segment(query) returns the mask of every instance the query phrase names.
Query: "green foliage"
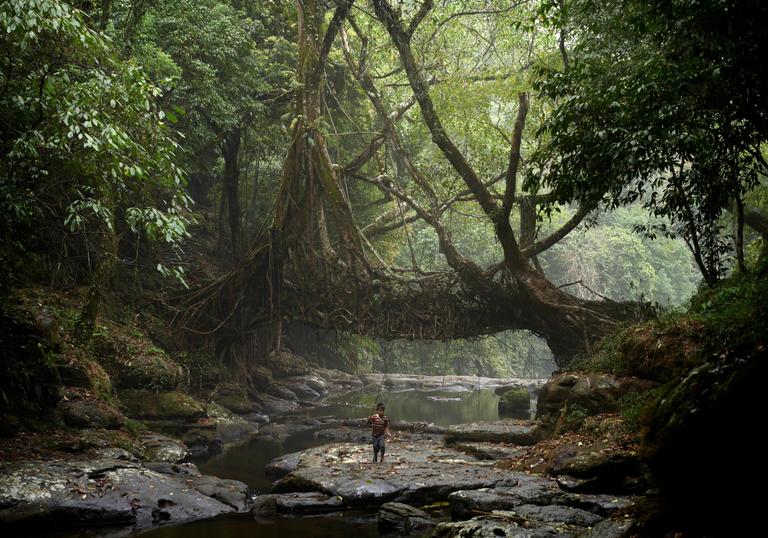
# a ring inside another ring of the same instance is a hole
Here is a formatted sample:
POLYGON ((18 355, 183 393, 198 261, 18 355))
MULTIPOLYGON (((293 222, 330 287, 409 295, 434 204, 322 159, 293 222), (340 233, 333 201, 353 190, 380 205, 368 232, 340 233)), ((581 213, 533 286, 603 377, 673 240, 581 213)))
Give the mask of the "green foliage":
MULTIPOLYGON (((754 189, 759 171, 766 172, 760 149, 767 132, 764 105, 765 72, 752 61, 765 53, 761 25, 755 22, 766 17, 766 4, 755 0, 647 2, 632 0, 579 0, 568 3, 567 31, 573 32, 577 40, 570 71, 543 67, 544 78, 537 85, 543 96, 554 100, 557 106, 543 128, 551 142, 536 156, 544 178, 540 184, 554 188, 559 201, 605 201, 612 207, 640 201, 652 215, 670 220, 639 228, 650 236, 681 236, 688 241, 707 282, 711 284, 724 273, 723 256, 730 248, 720 235, 719 214, 732 198, 754 189)), ((539 184, 532 175, 529 184, 539 184)))
MULTIPOLYGON (((178 246, 186 233, 187 196, 184 192, 184 175, 175 162, 177 145, 164 121, 164 112, 157 107, 160 89, 148 81, 142 69, 132 61, 118 58, 108 37, 88 27, 84 15, 61 0, 11 0, 0 7, 2 93, 0 97, 0 147, 1 223, 5 239, 28 231, 51 216, 64 223, 70 235, 98 232, 115 236, 127 227, 137 234, 145 232, 150 239, 178 246)), ((30 240, 23 240, 23 248, 31 249, 30 240)), ((45 240, 56 242, 55 236, 45 240)))
POLYGON ((657 388, 640 392, 636 391, 626 393, 618 400, 619 411, 624 422, 625 427, 631 432, 638 432, 644 424, 646 424, 656 402, 662 395, 666 389, 662 387, 657 388))
POLYGON ((577 404, 568 404, 564 410, 563 419, 565 429, 573 431, 578 430, 583 425, 585 421, 591 414, 586 408, 577 404))

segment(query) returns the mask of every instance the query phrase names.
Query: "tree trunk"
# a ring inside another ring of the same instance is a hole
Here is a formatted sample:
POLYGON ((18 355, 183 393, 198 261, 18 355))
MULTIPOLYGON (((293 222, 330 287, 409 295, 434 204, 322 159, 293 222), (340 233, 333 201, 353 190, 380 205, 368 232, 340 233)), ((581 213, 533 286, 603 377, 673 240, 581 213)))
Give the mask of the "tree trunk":
POLYGON ((241 129, 239 126, 231 128, 226 134, 222 143, 222 152, 224 160, 223 186, 227 204, 227 220, 229 227, 232 252, 235 259, 239 258, 241 239, 241 212, 239 196, 239 178, 240 174, 239 161, 241 138, 241 129))

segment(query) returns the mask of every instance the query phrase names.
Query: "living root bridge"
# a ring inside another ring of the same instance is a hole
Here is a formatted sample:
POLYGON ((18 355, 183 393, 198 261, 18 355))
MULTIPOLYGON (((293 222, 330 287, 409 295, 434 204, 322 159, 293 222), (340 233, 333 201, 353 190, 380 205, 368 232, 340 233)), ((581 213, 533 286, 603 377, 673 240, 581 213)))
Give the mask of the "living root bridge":
POLYGON ((219 339, 239 341, 271 324, 287 321, 300 321, 322 328, 346 331, 389 339, 445 340, 476 337, 506 330, 528 330, 545 338, 559 362, 563 363, 615 328, 615 319, 627 319, 636 305, 609 301, 575 302, 570 309, 543 301, 540 294, 532 294, 526 285, 509 277, 503 268, 487 274, 485 280, 469 279, 453 271, 406 276, 387 269, 368 267, 364 270, 350 266, 338 258, 328 259, 304 249, 300 252, 289 248, 283 256, 273 234, 244 258, 231 272, 208 286, 189 295, 182 304, 176 323, 194 334, 215 336, 219 339))

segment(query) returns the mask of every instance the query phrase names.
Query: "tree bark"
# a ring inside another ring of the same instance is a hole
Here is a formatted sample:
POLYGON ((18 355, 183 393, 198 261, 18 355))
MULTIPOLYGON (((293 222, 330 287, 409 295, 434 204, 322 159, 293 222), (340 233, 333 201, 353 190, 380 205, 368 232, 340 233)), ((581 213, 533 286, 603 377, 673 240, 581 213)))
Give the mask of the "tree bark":
POLYGON ((222 142, 222 153, 224 160, 223 184, 227 205, 227 220, 229 228, 232 252, 235 259, 239 257, 242 238, 241 231, 241 211, 239 195, 239 184, 240 174, 239 157, 241 141, 241 128, 237 126, 230 129, 226 134, 222 142))

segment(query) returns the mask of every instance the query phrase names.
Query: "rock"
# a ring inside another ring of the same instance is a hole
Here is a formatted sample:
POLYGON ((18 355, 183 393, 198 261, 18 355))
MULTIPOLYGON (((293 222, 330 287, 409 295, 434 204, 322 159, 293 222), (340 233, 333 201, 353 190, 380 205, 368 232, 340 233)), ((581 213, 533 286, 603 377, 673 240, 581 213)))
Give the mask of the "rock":
POLYGON ((494 510, 517 511, 520 506, 527 505, 550 506, 554 505, 568 507, 596 514, 601 519, 627 509, 633 504, 631 498, 607 495, 577 494, 564 491, 552 480, 523 473, 514 473, 513 476, 518 485, 465 491, 457 491, 448 496, 453 519, 467 519, 479 512, 490 512, 494 510))
POLYGON ((502 387, 495 390, 496 394, 500 396, 499 406, 499 416, 508 416, 521 419, 530 419, 530 411, 531 397, 528 388, 524 387, 513 387, 502 387))
POLYGON ((77 428, 97 428, 118 429, 122 427, 124 419, 122 413, 107 403, 96 399, 76 399, 72 400, 59 402, 59 410, 65 423, 69 426, 77 428))
POLYGON ((284 381, 282 385, 295 395, 300 401, 312 402, 320 398, 321 394, 302 381, 292 378, 284 381))
POLYGON ((632 530, 635 522, 631 519, 626 518, 618 520, 607 519, 597 524, 590 529, 578 534, 576 538, 626 538, 632 536, 640 535, 632 530))
POLYGON ((382 505, 377 515, 378 530, 382 533, 395 533, 402 536, 404 535, 419 534, 427 532, 435 526, 435 521, 425 512, 406 504, 391 502, 382 505))
POLYGON ((508 443, 474 442, 455 442, 450 445, 455 449, 464 452, 473 456, 480 460, 490 460, 513 459, 525 454, 527 449, 508 443))
POLYGON ((296 453, 287 454, 274 459, 265 467, 265 473, 267 476, 282 477, 294 471, 298 466, 302 456, 303 452, 294 452, 296 453))
POLYGON ((132 525, 132 530, 136 532, 159 524, 176 523, 206 518, 233 511, 231 507, 201 493, 173 476, 157 473, 134 463, 108 459, 87 461, 16 462, 0 465, 0 523, 26 524, 36 522, 46 522, 59 528, 98 525, 132 525))
POLYGON ((503 537, 512 538, 531 538, 548 537, 553 535, 568 536, 568 534, 555 527, 543 524, 522 526, 515 521, 519 519, 516 514, 506 514, 502 512, 496 512, 492 514, 476 517, 468 521, 442 523, 437 526, 431 536, 433 538, 495 538, 503 537))
POLYGON ((603 518, 593 513, 581 509, 568 506, 552 505, 547 505, 543 506, 530 504, 523 504, 512 509, 515 513, 528 519, 532 519, 546 523, 564 523, 570 525, 584 527, 589 527, 603 520, 603 518))
POLYGON ((134 462, 139 461, 135 455, 124 449, 113 447, 109 448, 103 448, 96 450, 96 454, 101 458, 106 458, 125 461, 134 462))
POLYGON ((254 413, 250 413, 246 415, 237 415, 225 408, 215 403, 211 403, 206 407, 208 419, 215 425, 217 435, 223 444, 233 443, 258 432, 259 427, 257 422, 252 419, 255 417, 264 418, 263 422, 268 422, 268 417, 254 413))
POLYGON ((256 495, 252 500, 252 506, 251 511, 255 518, 274 516, 277 512, 276 500, 281 495, 273 494, 256 495))
POLYGON ((216 424, 210 423, 205 424, 197 424, 184 430, 180 438, 186 446, 190 456, 194 457, 211 456, 221 453, 223 449, 223 444, 222 440, 219 436, 216 424))
POLYGON ((206 416, 205 406, 200 402, 192 397, 183 393, 175 391, 169 392, 157 392, 145 390, 125 390, 119 393, 120 398, 126 407, 126 411, 129 416, 141 419, 181 419, 187 421, 192 421, 206 416))
POLYGON ((326 494, 317 492, 301 492, 299 493, 289 493, 276 496, 276 508, 278 512, 287 513, 316 513, 335 512, 345 509, 341 496, 330 496, 326 494))
POLYGON ((561 447, 552 457, 552 462, 548 472, 554 475, 569 475, 572 479, 563 481, 571 491, 602 493, 613 492, 618 493, 643 491, 648 484, 644 477, 646 470, 645 465, 634 451, 615 447, 611 447, 601 450, 591 447, 572 444, 561 447), (576 482, 573 477, 580 480, 576 482))
POLYGON ((170 438, 156 433, 145 433, 140 436, 142 444, 143 459, 147 461, 159 461, 172 463, 176 463, 181 461, 187 457, 188 453, 187 449, 181 443, 170 438))
POLYGON ((387 462, 380 464, 370 464, 371 453, 369 446, 360 444, 334 444, 303 451, 296 469, 273 485, 273 492, 280 493, 307 491, 322 491, 328 494, 341 496, 345 504, 352 506, 370 506, 392 501, 414 504, 421 504, 445 500, 450 493, 458 489, 471 489, 501 485, 511 485, 516 483, 508 474, 459 452, 435 443, 421 442, 412 444, 402 443, 391 443, 388 450, 387 462))
POLYGON ((252 368, 249 372, 251 383, 257 391, 265 391, 273 382, 272 370, 263 366, 259 366, 252 368))
POLYGON ((149 469, 163 474, 176 475, 188 477, 198 477, 202 475, 196 465, 192 463, 173 463, 161 461, 156 462, 144 462, 143 466, 149 469))
POLYGON ((263 405, 263 411, 269 415, 279 415, 294 411, 300 407, 300 404, 295 399, 295 394, 293 400, 286 400, 265 394, 261 396, 261 398, 263 405))
POLYGON ((551 504, 564 504, 565 495, 553 480, 521 473, 511 473, 509 480, 510 484, 504 487, 486 488, 471 490, 462 490, 456 491, 448 496, 453 519, 466 519, 475 515, 479 512, 490 512, 494 510, 512 510, 516 507, 526 504, 546 505, 551 504))
POLYGON ((491 422, 481 422, 453 425, 445 432, 446 438, 446 443, 467 442, 479 441, 484 442, 503 442, 526 446, 535 444, 539 437, 537 428, 528 422, 510 419, 491 422))
POLYGON ((240 512, 245 511, 249 506, 249 489, 247 485, 242 482, 235 480, 223 479, 213 476, 204 475, 192 478, 190 483, 195 489, 204 494, 217 500, 222 503, 231 507, 240 512))
POLYGON ((106 342, 97 335, 93 338, 96 352, 102 355, 100 362, 105 365, 117 389, 134 389, 170 391, 175 390, 183 380, 183 370, 165 352, 154 346, 148 346, 146 340, 132 335, 121 335, 112 342, 106 342))
POLYGON ((309 368, 305 360, 287 350, 278 350, 269 354, 265 360, 265 366, 271 370, 273 376, 280 378, 295 376, 300 376, 309 373, 309 368))
POLYGON ((267 394, 275 397, 281 399, 294 402, 300 400, 296 393, 291 390, 281 382, 275 382, 266 389, 267 394))
POLYGON ((314 433, 315 438, 333 442, 354 442, 363 443, 370 442, 371 438, 371 433, 361 428, 356 429, 348 428, 323 428, 314 433))
POLYGON ((219 404, 233 413, 242 415, 257 412, 261 410, 261 406, 250 399, 245 389, 234 383, 219 383, 210 395, 210 399, 219 404))
POLYGON ((569 372, 553 376, 540 390, 537 405, 537 418, 542 418, 547 415, 554 416, 558 415, 563 407, 567 404, 571 407, 575 406, 590 414, 616 411, 619 399, 624 395, 630 392, 642 392, 659 385, 658 383, 634 377, 619 377, 608 374, 586 374, 569 372))

